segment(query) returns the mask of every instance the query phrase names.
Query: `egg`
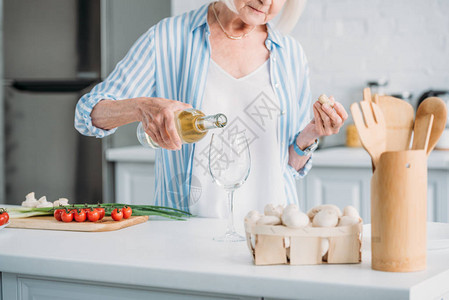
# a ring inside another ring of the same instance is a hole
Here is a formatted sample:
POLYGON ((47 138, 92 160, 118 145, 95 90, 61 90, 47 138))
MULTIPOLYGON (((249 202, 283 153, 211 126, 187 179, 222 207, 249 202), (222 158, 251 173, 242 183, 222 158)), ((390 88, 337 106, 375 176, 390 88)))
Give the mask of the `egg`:
POLYGON ((264 209, 264 214, 267 216, 276 216, 280 218, 283 212, 283 206, 281 205, 274 206, 273 204, 267 204, 264 209))
POLYGON ((244 221, 250 224, 256 224, 257 222, 262 216, 258 211, 254 210, 253 210, 249 212, 247 212, 249 213, 245 216, 244 221))
POLYGON ((283 211, 283 214, 287 214, 294 211, 299 211, 299 209, 298 205, 294 204, 290 204, 286 206, 283 211))
POLYGON ((341 217, 342 215, 342 213, 340 209, 335 205, 330 204, 326 204, 324 205, 320 205, 315 207, 310 210, 309 211, 307 214, 312 221, 313 219, 317 213, 323 210, 329 210, 333 211, 338 215, 336 216, 341 217))
POLYGON ((343 211, 343 216, 349 216, 355 218, 360 218, 360 216, 356 208, 352 206, 346 206, 343 211))
POLYGON ((337 214, 334 210, 321 210, 314 216, 312 225, 314 226, 312 227, 334 227, 338 224, 339 218, 337 214))
POLYGON ((357 224, 359 223, 359 217, 356 218, 351 216, 342 216, 340 219, 339 224, 338 222, 338 227, 345 226, 347 226, 357 224))
POLYGON ((274 216, 268 215, 270 216, 262 216, 256 223, 256 225, 279 225, 281 224, 281 220, 279 217, 275 216, 274 216))
POLYGON ((310 221, 309 217, 304 213, 299 211, 290 211, 290 212, 286 214, 284 213, 281 219, 282 219, 283 226, 284 225, 290 228, 302 228, 308 225, 310 221))

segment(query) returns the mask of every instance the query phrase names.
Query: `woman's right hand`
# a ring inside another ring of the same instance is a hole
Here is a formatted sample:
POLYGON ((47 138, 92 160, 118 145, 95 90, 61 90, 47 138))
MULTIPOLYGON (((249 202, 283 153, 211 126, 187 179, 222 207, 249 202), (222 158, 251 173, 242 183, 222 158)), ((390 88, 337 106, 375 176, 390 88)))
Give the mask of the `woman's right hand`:
POLYGON ((182 143, 175 126, 175 112, 187 109, 192 107, 191 105, 178 101, 161 98, 138 98, 137 107, 138 118, 141 123, 145 131, 160 147, 171 150, 177 150, 181 149, 182 143))

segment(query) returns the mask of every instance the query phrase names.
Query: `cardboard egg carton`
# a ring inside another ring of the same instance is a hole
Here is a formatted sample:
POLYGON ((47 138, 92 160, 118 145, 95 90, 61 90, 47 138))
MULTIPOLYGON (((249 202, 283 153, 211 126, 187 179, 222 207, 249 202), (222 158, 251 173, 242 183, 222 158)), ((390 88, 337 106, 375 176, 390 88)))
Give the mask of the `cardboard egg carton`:
POLYGON ((347 226, 335 227, 328 228, 307 226, 302 228, 296 229, 291 228, 281 225, 257 225, 253 223, 245 222, 245 227, 247 243, 256 265, 272 265, 279 264, 302 265, 311 265, 327 263, 332 264, 357 263, 361 263, 361 247, 363 223, 361 219, 359 223, 347 226), (323 250, 328 240, 328 250, 324 255, 323 250))

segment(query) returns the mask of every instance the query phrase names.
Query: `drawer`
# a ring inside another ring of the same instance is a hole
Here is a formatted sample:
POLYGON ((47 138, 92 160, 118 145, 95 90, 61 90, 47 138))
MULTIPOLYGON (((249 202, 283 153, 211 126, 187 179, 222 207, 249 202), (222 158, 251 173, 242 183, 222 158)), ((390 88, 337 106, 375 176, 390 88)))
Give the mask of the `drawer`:
POLYGON ((190 300, 198 299, 202 300, 215 299, 260 299, 230 295, 203 293, 199 293, 190 291, 165 289, 148 287, 142 287, 124 286, 91 282, 83 282, 79 281, 63 280, 52 278, 43 278, 3 273, 3 299, 14 300, 58 300, 62 299, 69 300, 89 299, 104 300, 110 300, 131 299, 135 300, 152 299, 164 300, 173 299, 185 299, 190 300))

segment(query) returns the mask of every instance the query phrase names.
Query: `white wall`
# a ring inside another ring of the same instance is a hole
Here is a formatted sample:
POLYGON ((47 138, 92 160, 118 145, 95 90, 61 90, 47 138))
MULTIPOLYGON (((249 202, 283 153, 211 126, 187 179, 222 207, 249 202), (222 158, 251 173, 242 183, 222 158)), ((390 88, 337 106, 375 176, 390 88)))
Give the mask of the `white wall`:
MULTIPOLYGON (((316 97, 323 93, 334 95, 338 101, 342 102, 347 110, 352 102, 361 100, 363 88, 368 80, 378 79, 383 77, 389 79, 389 85, 386 89, 387 94, 408 91, 414 93, 412 105, 424 90, 431 88, 449 89, 449 0, 309 0, 301 19, 291 34, 301 42, 307 54, 311 68, 311 82, 313 94, 316 97)), ((172 0, 172 14, 175 15, 195 8, 210 1, 202 0, 172 0)), ((344 144, 344 131, 337 136, 326 139, 326 145, 344 144)))

